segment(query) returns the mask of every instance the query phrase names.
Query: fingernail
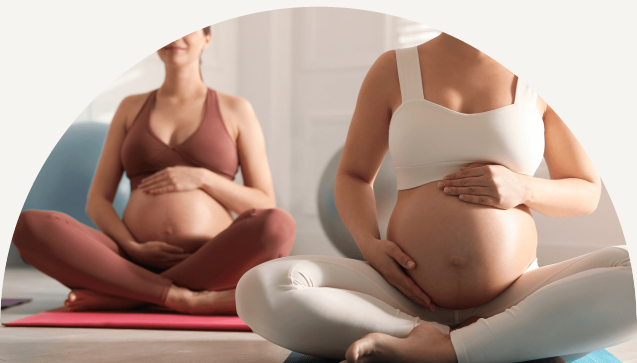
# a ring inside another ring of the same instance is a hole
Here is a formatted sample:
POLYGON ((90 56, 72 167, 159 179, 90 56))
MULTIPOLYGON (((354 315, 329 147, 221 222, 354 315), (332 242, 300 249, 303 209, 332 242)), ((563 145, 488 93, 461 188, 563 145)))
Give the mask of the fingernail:
POLYGON ((445 183, 443 182, 439 182, 438 185, 440 187, 444 187, 445 185, 445 183))
POLYGON ((465 199, 466 201, 466 197, 464 195, 460 195, 459 198, 464 201, 465 199))
POLYGON ((407 263, 407 267, 410 268, 411 268, 416 264, 412 261, 408 261, 407 263))
POLYGON ((447 193, 451 192, 450 191, 450 188, 444 188, 444 192, 447 193))
POLYGON ((449 178, 449 176, 445 176, 444 178, 443 176, 443 180, 448 180, 449 178))

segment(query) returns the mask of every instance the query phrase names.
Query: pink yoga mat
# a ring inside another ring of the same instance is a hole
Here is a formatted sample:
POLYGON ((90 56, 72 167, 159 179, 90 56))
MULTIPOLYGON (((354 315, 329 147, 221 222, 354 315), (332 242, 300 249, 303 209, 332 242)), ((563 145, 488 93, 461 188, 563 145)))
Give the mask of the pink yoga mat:
POLYGON ((40 313, 8 323, 2 323, 6 326, 58 327, 116 328, 151 329, 201 330, 218 331, 242 331, 251 332, 249 326, 236 316, 199 316, 167 312, 128 311, 124 312, 68 312, 62 307, 40 313))

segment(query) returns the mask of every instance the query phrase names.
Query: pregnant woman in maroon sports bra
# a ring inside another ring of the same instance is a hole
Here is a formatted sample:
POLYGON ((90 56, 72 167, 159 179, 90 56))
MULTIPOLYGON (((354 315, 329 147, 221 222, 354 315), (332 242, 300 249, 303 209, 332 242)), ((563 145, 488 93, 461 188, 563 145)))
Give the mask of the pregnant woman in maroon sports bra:
POLYGON ((122 101, 112 121, 87 202, 87 213, 103 233, 82 224, 65 214, 51 211, 24 211, 19 218, 12 241, 25 261, 72 289, 65 304, 70 311, 128 309, 150 303, 165 306, 180 312, 203 314, 235 313, 234 289, 240 277, 251 268, 263 262, 290 254, 296 226, 288 213, 275 207, 275 198, 261 128, 252 108, 246 100, 209 89, 203 82, 200 71, 200 54, 210 44, 211 35, 208 27, 175 41, 158 51, 166 71, 165 81, 159 89, 145 94, 129 96, 122 101), (111 203, 124 170, 130 179, 132 193, 121 221, 111 203), (240 164, 245 185, 232 182, 240 164), (232 220, 231 211, 239 215, 232 220))

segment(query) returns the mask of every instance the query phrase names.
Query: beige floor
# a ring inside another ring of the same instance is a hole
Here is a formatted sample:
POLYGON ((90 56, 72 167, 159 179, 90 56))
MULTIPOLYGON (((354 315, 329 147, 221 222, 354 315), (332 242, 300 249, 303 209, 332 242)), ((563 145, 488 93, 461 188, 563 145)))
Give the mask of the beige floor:
MULTIPOLYGON (((282 363, 290 352, 267 341, 253 333, 227 332, 167 331, 155 330, 111 329, 43 328, 2 327, 0 329, 0 362, 70 363, 81 362, 133 362, 137 363, 154 362, 206 362, 227 363, 231 362, 252 363, 282 363)), ((43 311, 61 306, 69 290, 54 280, 31 268, 26 267, 11 267, 6 269, 2 298, 33 298, 33 302, 2 310, 0 320, 4 323, 43 311)), ((608 349, 613 354, 624 362, 637 363, 637 339, 608 349)))

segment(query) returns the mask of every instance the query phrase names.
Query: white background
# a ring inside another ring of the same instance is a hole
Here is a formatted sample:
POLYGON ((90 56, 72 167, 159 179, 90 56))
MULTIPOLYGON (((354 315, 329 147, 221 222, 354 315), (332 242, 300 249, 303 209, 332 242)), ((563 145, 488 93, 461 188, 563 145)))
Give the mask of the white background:
MULTIPOLYGON (((166 43, 207 25, 254 12, 290 6, 347 6, 404 17, 449 33, 488 54, 521 78, 542 96, 569 126, 591 157, 605 183, 621 222, 625 238, 634 257, 633 245, 637 229, 631 222, 637 214, 631 206, 637 201, 629 182, 637 176, 630 162, 635 154, 633 105, 637 95, 634 85, 637 78, 634 66, 637 62, 634 37, 637 33, 629 2, 607 4, 606 10, 579 2, 572 3, 483 1, 476 2, 408 1, 374 2, 345 1, 301 2, 268 1, 254 2, 200 2, 160 3, 147 1, 90 3, 58 1, 54 4, 31 2, 3 5, 1 27, 3 50, 0 57, 2 117, 1 169, 3 198, 0 227, 0 265, 4 266, 9 244, 18 214, 40 167, 61 135, 93 99, 130 68, 166 43)), ((322 118, 334 119, 336 128, 346 125, 349 103, 328 107, 319 103, 303 105, 308 114, 295 113, 299 108, 289 107, 290 97, 272 97, 263 118, 270 127, 263 130, 271 140, 281 128, 294 134, 293 122, 300 118, 309 125, 319 125, 322 118)), ((288 29, 273 26, 290 20, 289 12, 279 12, 279 19, 264 18, 264 14, 253 15, 246 25, 256 32, 262 26, 270 41, 270 56, 263 63, 270 75, 285 75, 285 65, 296 61, 286 50, 289 43, 298 46, 298 38, 291 37, 288 29)), ((284 161, 271 165, 281 189, 291 191, 288 196, 283 192, 279 204, 311 216, 313 196, 297 199, 294 194, 303 194, 302 185, 311 185, 321 167, 300 173, 309 180, 279 177, 294 174, 284 161)), ((294 75, 298 81, 289 80, 292 90, 321 84, 308 72, 294 75)), ((290 158, 290 145, 270 141, 268 153, 290 158)), ((241 77, 234 83, 225 79, 229 91, 249 88, 241 77)), ((290 91, 270 81, 265 91, 280 95, 290 91)), ((312 59, 311 49, 303 53, 311 55, 305 65, 329 64, 330 60, 312 59)), ((310 217, 304 230, 308 241, 313 227, 310 217)), ((241 66, 242 60, 226 59, 224 64, 241 66)), ((328 137, 314 142, 342 142, 328 137)), ((305 158, 329 156, 326 152, 305 158)), ((315 47, 331 47, 318 41, 315 47)), ((321 130, 313 130, 309 135, 319 135, 321 130)), ((368 59, 363 58, 357 63, 365 65, 368 59)), ((314 160, 314 166, 327 160, 314 160)), ((333 58, 334 65, 343 62, 333 58)))

